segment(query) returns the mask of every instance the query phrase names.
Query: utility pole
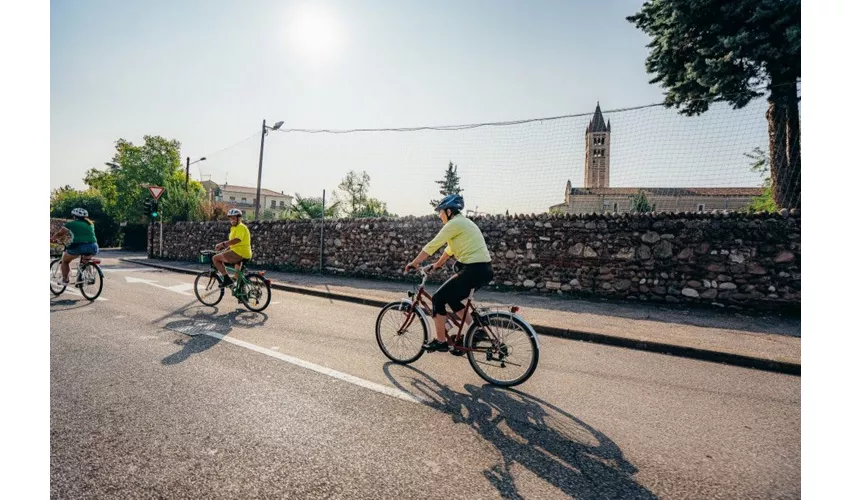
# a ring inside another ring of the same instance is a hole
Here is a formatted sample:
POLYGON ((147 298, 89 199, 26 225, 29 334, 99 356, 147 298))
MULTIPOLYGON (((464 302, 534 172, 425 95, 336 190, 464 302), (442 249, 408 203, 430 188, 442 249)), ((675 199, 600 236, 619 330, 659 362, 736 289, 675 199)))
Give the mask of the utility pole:
POLYGON ((259 220, 262 215, 260 211, 261 182, 262 176, 264 145, 264 139, 268 129, 277 130, 285 123, 282 121, 278 121, 271 127, 266 127, 266 120, 264 119, 262 123, 261 139, 261 143, 259 159, 258 178, 257 189, 255 203, 255 220, 259 220))
POLYGON ((266 120, 264 119, 262 123, 261 138, 261 144, 259 158, 258 177, 256 197, 255 204, 255 220, 259 220, 260 216, 260 205, 261 185, 263 161, 264 145, 264 140, 266 133, 266 120))

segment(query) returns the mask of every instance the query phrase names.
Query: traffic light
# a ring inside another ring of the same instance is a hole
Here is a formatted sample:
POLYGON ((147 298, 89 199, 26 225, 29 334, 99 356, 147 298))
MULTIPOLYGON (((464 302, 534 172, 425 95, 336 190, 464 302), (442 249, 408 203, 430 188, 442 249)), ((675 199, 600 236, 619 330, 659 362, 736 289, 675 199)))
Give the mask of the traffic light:
POLYGON ((145 213, 147 215, 153 219, 157 218, 159 215, 158 204, 158 200, 149 198, 144 201, 145 213))

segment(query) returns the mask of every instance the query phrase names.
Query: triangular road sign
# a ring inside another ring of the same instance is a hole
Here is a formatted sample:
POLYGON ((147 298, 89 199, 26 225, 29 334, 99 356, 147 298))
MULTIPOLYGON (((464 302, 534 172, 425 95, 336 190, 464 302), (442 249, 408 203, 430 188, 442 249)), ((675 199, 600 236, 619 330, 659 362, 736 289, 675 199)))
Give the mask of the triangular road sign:
POLYGON ((164 187, 154 186, 148 186, 148 188, 155 200, 158 200, 160 196, 161 196, 165 189, 164 187))

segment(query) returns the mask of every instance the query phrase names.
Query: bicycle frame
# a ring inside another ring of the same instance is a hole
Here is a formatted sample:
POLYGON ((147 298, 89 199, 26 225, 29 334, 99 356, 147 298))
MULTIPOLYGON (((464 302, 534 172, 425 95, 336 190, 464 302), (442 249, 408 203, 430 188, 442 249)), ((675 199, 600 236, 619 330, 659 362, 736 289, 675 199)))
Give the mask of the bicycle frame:
MULTIPOLYGON (((232 295, 240 299, 246 296, 242 291, 244 289, 244 285, 248 285, 249 281, 245 278, 244 267, 244 263, 241 263, 240 267, 237 269, 235 264, 224 263, 225 270, 228 274, 232 273, 236 275, 236 279, 234 285, 231 290, 232 295)), ((265 271, 257 271, 256 274, 260 275, 264 280, 268 281, 265 277, 265 271)), ((210 267, 215 271, 216 267, 210 258, 210 267)))
MULTIPOLYGON (((464 336, 463 328, 468 317, 472 317, 472 322, 467 329, 467 335, 474 325, 481 327, 486 331, 491 342, 495 345, 494 336, 478 319, 478 312, 472 301, 475 290, 471 290, 463 311, 462 317, 458 319, 456 313, 449 311, 446 316, 449 321, 458 328, 458 333, 454 335, 446 334, 449 346, 459 352, 465 353, 470 351, 487 352, 487 348, 468 348, 463 346, 462 340, 464 336)), ((433 298, 424 288, 428 275, 427 270, 422 270, 423 279, 416 292, 408 291, 408 297, 412 299, 410 308, 399 332, 405 331, 416 319, 416 310, 419 309, 429 317, 433 317, 433 312, 428 303, 433 303, 433 298)), ((428 329, 430 335, 430 325, 428 329)))

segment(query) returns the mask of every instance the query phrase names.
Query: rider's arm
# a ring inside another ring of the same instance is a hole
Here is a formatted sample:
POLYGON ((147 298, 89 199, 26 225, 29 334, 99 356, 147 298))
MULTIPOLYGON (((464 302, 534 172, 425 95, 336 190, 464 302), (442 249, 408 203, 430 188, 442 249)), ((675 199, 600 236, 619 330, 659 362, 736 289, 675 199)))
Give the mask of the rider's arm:
MULTIPOLYGON (((408 266, 417 267, 440 248, 459 233, 460 227, 450 222, 443 226, 437 235, 427 244, 416 258, 408 266)), ((446 252, 450 254, 451 256, 451 252, 446 252)))
POLYGON ((236 244, 240 243, 242 241, 238 238, 233 238, 233 239, 220 243, 216 245, 217 249, 235 245, 236 244))
POLYGON ((447 248, 447 251, 443 253, 438 261, 434 264, 434 268, 437 269, 442 267, 451 256, 451 255, 447 248))

